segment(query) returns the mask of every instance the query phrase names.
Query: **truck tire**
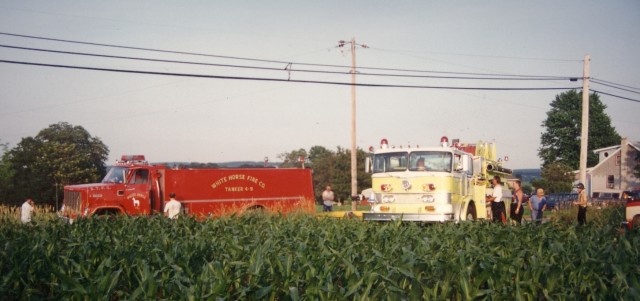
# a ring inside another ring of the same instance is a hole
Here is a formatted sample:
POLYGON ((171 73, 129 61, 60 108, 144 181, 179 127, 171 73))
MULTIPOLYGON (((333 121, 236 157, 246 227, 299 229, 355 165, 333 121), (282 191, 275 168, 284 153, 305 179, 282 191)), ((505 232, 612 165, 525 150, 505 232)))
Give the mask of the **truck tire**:
POLYGON ((259 205, 255 205, 246 209, 246 211, 251 212, 263 212, 265 209, 265 207, 259 205))
POLYGON ((635 215, 637 216, 634 216, 631 223, 632 223, 631 227, 629 228, 634 229, 640 229, 640 215, 635 215))
POLYGON ((465 220, 470 221, 474 221, 477 219, 477 215, 476 211, 475 204, 474 202, 470 202, 467 208, 466 217, 465 215, 465 220))
POLYGON ((119 209, 115 208, 103 208, 96 210, 96 212, 92 215, 100 217, 109 218, 121 215, 122 213, 119 209))

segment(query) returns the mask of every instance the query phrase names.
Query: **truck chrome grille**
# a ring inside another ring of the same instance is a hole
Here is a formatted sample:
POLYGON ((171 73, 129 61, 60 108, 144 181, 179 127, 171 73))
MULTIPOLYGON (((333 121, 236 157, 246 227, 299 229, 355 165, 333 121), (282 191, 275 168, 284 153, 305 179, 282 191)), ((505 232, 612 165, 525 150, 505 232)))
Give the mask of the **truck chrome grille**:
POLYGON ((64 194, 64 200, 65 208, 69 213, 76 214, 80 213, 81 199, 81 193, 77 191, 65 191, 64 194))

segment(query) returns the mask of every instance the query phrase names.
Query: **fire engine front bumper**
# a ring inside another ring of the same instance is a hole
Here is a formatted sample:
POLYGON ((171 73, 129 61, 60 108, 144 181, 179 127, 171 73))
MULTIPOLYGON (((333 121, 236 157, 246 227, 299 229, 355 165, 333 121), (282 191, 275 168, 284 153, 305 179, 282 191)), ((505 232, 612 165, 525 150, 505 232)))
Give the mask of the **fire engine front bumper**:
POLYGON ((363 213, 363 220, 368 221, 394 221, 399 220, 413 222, 442 222, 453 221, 454 217, 453 213, 449 214, 437 214, 415 213, 363 213))

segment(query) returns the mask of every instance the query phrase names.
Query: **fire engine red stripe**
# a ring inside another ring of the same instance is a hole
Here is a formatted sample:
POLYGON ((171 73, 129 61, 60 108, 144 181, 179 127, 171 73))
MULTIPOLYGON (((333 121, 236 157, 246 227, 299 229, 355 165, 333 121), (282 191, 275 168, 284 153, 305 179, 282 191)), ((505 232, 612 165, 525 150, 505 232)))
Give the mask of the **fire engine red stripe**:
POLYGON ((179 200, 180 203, 214 203, 235 202, 242 202, 265 201, 288 201, 286 200, 296 201, 305 200, 305 198, 301 196, 302 197, 292 197, 270 198, 245 198, 225 199, 203 200, 179 200))
POLYGON ((640 206, 640 201, 634 201, 632 202, 628 202, 626 205, 626 207, 633 207, 640 206))

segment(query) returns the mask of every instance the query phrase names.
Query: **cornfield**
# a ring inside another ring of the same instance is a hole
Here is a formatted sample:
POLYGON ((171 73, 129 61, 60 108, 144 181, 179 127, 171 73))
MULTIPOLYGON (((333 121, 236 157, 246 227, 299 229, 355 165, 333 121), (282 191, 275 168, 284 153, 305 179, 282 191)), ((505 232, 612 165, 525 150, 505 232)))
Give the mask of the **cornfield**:
POLYGON ((597 214, 590 212, 589 225, 580 227, 568 222, 558 221, 537 225, 506 226, 482 222, 423 225, 408 223, 372 223, 351 219, 330 219, 299 215, 278 216, 258 213, 201 220, 186 218, 171 220, 158 216, 141 217, 89 218, 68 225, 61 220, 37 216, 32 224, 22 225, 12 216, 0 215, 0 295, 6 300, 62 299, 69 300, 256 300, 539 300, 640 300, 640 233, 620 232, 618 226, 623 217, 624 208, 609 208, 597 214))

